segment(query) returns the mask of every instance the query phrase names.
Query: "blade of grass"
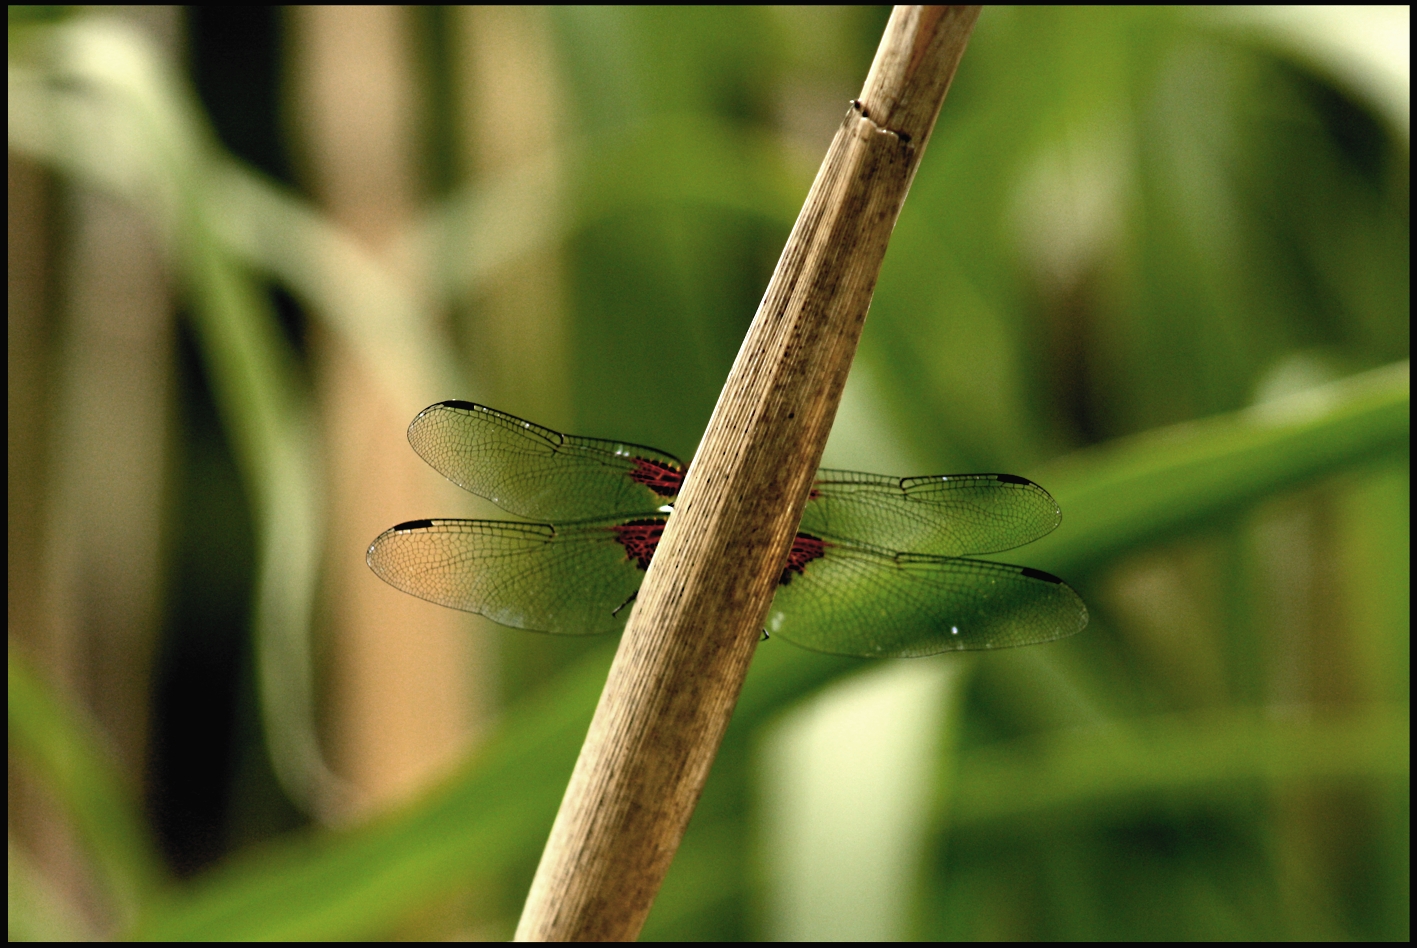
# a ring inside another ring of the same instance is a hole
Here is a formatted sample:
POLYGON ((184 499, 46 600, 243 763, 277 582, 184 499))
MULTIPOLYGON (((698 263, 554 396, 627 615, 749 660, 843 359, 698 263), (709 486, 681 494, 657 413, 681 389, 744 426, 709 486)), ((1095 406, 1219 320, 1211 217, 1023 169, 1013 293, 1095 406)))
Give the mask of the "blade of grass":
POLYGON ((57 695, 12 645, 8 651, 8 728, 11 753, 28 762, 38 777, 52 790, 57 803, 69 815, 94 863, 122 925, 132 923, 139 909, 166 880, 155 845, 140 818, 141 809, 89 726, 65 699, 57 695))
MULTIPOLYGON (((602 651, 553 686, 541 700, 510 712, 502 734, 450 781, 419 804, 359 831, 286 840, 208 876, 149 915, 139 934, 149 938, 337 938, 375 935, 422 901, 496 875, 532 859, 553 816, 562 780, 570 769, 609 659, 602 651)), ((1054 468, 1067 474, 1057 493, 1070 521, 1084 521, 1050 547, 1048 565, 1061 570, 1096 564, 1184 529, 1205 524, 1276 492, 1407 448, 1409 400, 1407 365, 1402 364, 1334 384, 1320 400, 1305 392, 1263 412, 1248 411, 1149 433, 1107 450, 1089 451, 1054 468), (1196 464, 1206 464, 1211 490, 1190 492, 1185 485, 1196 464), (1107 519, 1107 531, 1083 529, 1092 516, 1107 519), (1133 496, 1114 517, 1108 504, 1133 496), (1176 508, 1178 493, 1195 506, 1183 511, 1176 508)), ((725 741, 725 754, 777 712, 811 692, 869 664, 783 648, 758 651, 725 741)), ((1255 780, 1269 773, 1255 760, 1255 780)))
POLYGON ((1068 576, 1093 569, 1124 552, 1233 515, 1259 499, 1335 471, 1406 452, 1410 428, 1410 364, 1405 360, 1241 411, 1140 434, 1066 456, 1029 475, 1048 487, 1065 515, 1059 529, 1026 549, 1027 564, 1068 576))
POLYGON ((115 193, 149 213, 187 290, 193 324, 213 383, 215 399, 256 512, 260 555, 254 613, 261 709, 273 767, 289 797, 309 812, 340 793, 341 783, 325 766, 315 734, 309 633, 322 528, 315 443, 300 405, 293 360, 267 299, 219 240, 222 205, 211 200, 219 185, 220 152, 197 109, 160 55, 129 25, 93 15, 10 30, 9 89, 9 143, 89 184, 115 193))
POLYGON ((1129 722, 1125 730, 1112 727, 1056 733, 1043 738, 973 751, 948 764, 956 789, 948 804, 948 821, 960 825, 1041 814, 1066 807, 1106 808, 1114 816, 1129 800, 1143 804, 1158 791, 1228 793, 1236 783, 1303 781, 1340 778, 1379 779, 1405 777, 1410 771, 1410 719, 1406 707, 1376 706, 1353 715, 1289 722, 1244 709, 1188 718, 1164 718, 1129 722))

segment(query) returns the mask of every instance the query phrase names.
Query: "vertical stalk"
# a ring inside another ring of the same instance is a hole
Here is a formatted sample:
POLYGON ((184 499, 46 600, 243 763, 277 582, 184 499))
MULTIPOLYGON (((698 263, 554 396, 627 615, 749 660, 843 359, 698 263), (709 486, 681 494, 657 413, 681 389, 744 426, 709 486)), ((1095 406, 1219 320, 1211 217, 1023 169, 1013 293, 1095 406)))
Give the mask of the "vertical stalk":
POLYGON ((828 436, 893 227, 980 9, 973 7, 899 6, 892 14, 859 100, 852 103, 825 158, 725 385, 632 613, 529 894, 516 936, 520 940, 630 940, 638 935, 701 792, 736 701, 828 436))

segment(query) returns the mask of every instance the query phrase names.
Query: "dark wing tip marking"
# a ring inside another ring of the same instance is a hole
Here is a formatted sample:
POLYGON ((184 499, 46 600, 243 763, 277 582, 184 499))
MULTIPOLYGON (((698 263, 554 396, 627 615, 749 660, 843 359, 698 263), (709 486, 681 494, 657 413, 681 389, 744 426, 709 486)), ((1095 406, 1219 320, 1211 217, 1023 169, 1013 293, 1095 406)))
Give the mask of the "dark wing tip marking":
POLYGON ((434 525, 433 519, 421 519, 401 523, 396 525, 384 533, 391 533, 427 529, 434 525))
POLYGON ((412 438, 413 431, 424 418, 441 410, 449 409, 467 412, 481 412, 494 411, 476 403, 460 400, 444 400, 428 406, 417 413, 409 424, 409 434, 412 438))
POLYGON ((998 474, 994 476, 999 482, 1022 485, 1037 486, 1035 483, 1028 479, 1020 476, 1009 474, 998 474))
POLYGON ((1021 574, 1027 577, 1050 583, 1061 585, 1066 585, 1061 578, 1049 573, 1030 567, 1019 567, 1021 574))

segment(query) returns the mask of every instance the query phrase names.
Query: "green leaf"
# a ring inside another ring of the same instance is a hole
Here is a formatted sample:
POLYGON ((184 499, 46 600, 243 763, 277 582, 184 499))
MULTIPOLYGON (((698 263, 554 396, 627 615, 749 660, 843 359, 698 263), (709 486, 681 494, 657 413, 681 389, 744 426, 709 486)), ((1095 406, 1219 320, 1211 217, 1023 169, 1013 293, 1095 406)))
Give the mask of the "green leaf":
POLYGON ((142 809, 124 784, 95 735, 94 729, 73 711, 73 703, 58 696, 12 645, 8 653, 8 722, 11 753, 29 765, 45 787, 52 791, 59 807, 68 813, 121 917, 131 921, 140 904, 150 899, 166 877, 154 845, 139 817, 142 809))
MULTIPOLYGON (((151 911, 138 933, 145 938, 184 939, 366 938, 386 930, 420 903, 535 862, 594 707, 609 659, 609 649, 597 653, 533 703, 509 713, 504 729, 458 775, 420 801, 367 827, 341 834, 323 833, 283 842, 200 879, 186 893, 151 911)), ((1273 493, 1405 448, 1409 424, 1408 367, 1403 363, 1239 413, 1157 431, 1058 463, 1051 487, 1076 528, 1058 530, 1041 559, 1054 570, 1090 568, 1139 547, 1217 519, 1273 493)), ((821 686, 867 665, 777 646, 759 650, 720 757, 738 753, 754 726, 821 686)), ((721 897, 710 885, 700 894, 705 903, 721 897)), ((1270 773, 1269 764, 1256 759, 1255 774, 1270 773)), ((693 873, 692 864, 674 870, 693 873)))
POLYGON ((1410 364, 1405 361, 1232 413, 1147 432, 1069 455, 1030 475, 1052 493, 1063 511, 1063 522, 1055 532, 1030 546, 1019 556, 1030 565, 1068 576, 1100 566, 1127 551, 1230 516, 1266 497, 1345 468, 1406 455, 1410 428, 1410 364))
POLYGON ((1410 721, 1406 708, 1378 706, 1363 714, 1306 721, 1284 720, 1245 710, 1231 709, 1196 717, 1134 721, 1126 725, 1051 734, 1044 738, 968 752, 948 764, 955 787, 947 819, 957 825, 1038 815, 1065 807, 1104 808, 1114 814, 1134 801, 1149 807, 1148 792, 1173 791, 1229 793, 1236 784, 1344 778, 1401 778, 1410 772, 1410 721))

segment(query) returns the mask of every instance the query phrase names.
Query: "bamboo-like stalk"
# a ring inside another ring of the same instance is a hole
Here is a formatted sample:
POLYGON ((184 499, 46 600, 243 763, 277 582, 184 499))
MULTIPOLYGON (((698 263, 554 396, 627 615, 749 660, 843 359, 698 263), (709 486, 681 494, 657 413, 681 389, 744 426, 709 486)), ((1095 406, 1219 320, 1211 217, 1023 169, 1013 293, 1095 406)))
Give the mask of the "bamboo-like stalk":
POLYGON ((829 432, 894 225, 980 8, 899 6, 892 14, 859 100, 852 103, 820 169, 731 371, 634 607, 515 933, 518 940, 629 940, 637 937, 689 821, 736 702, 829 432))

